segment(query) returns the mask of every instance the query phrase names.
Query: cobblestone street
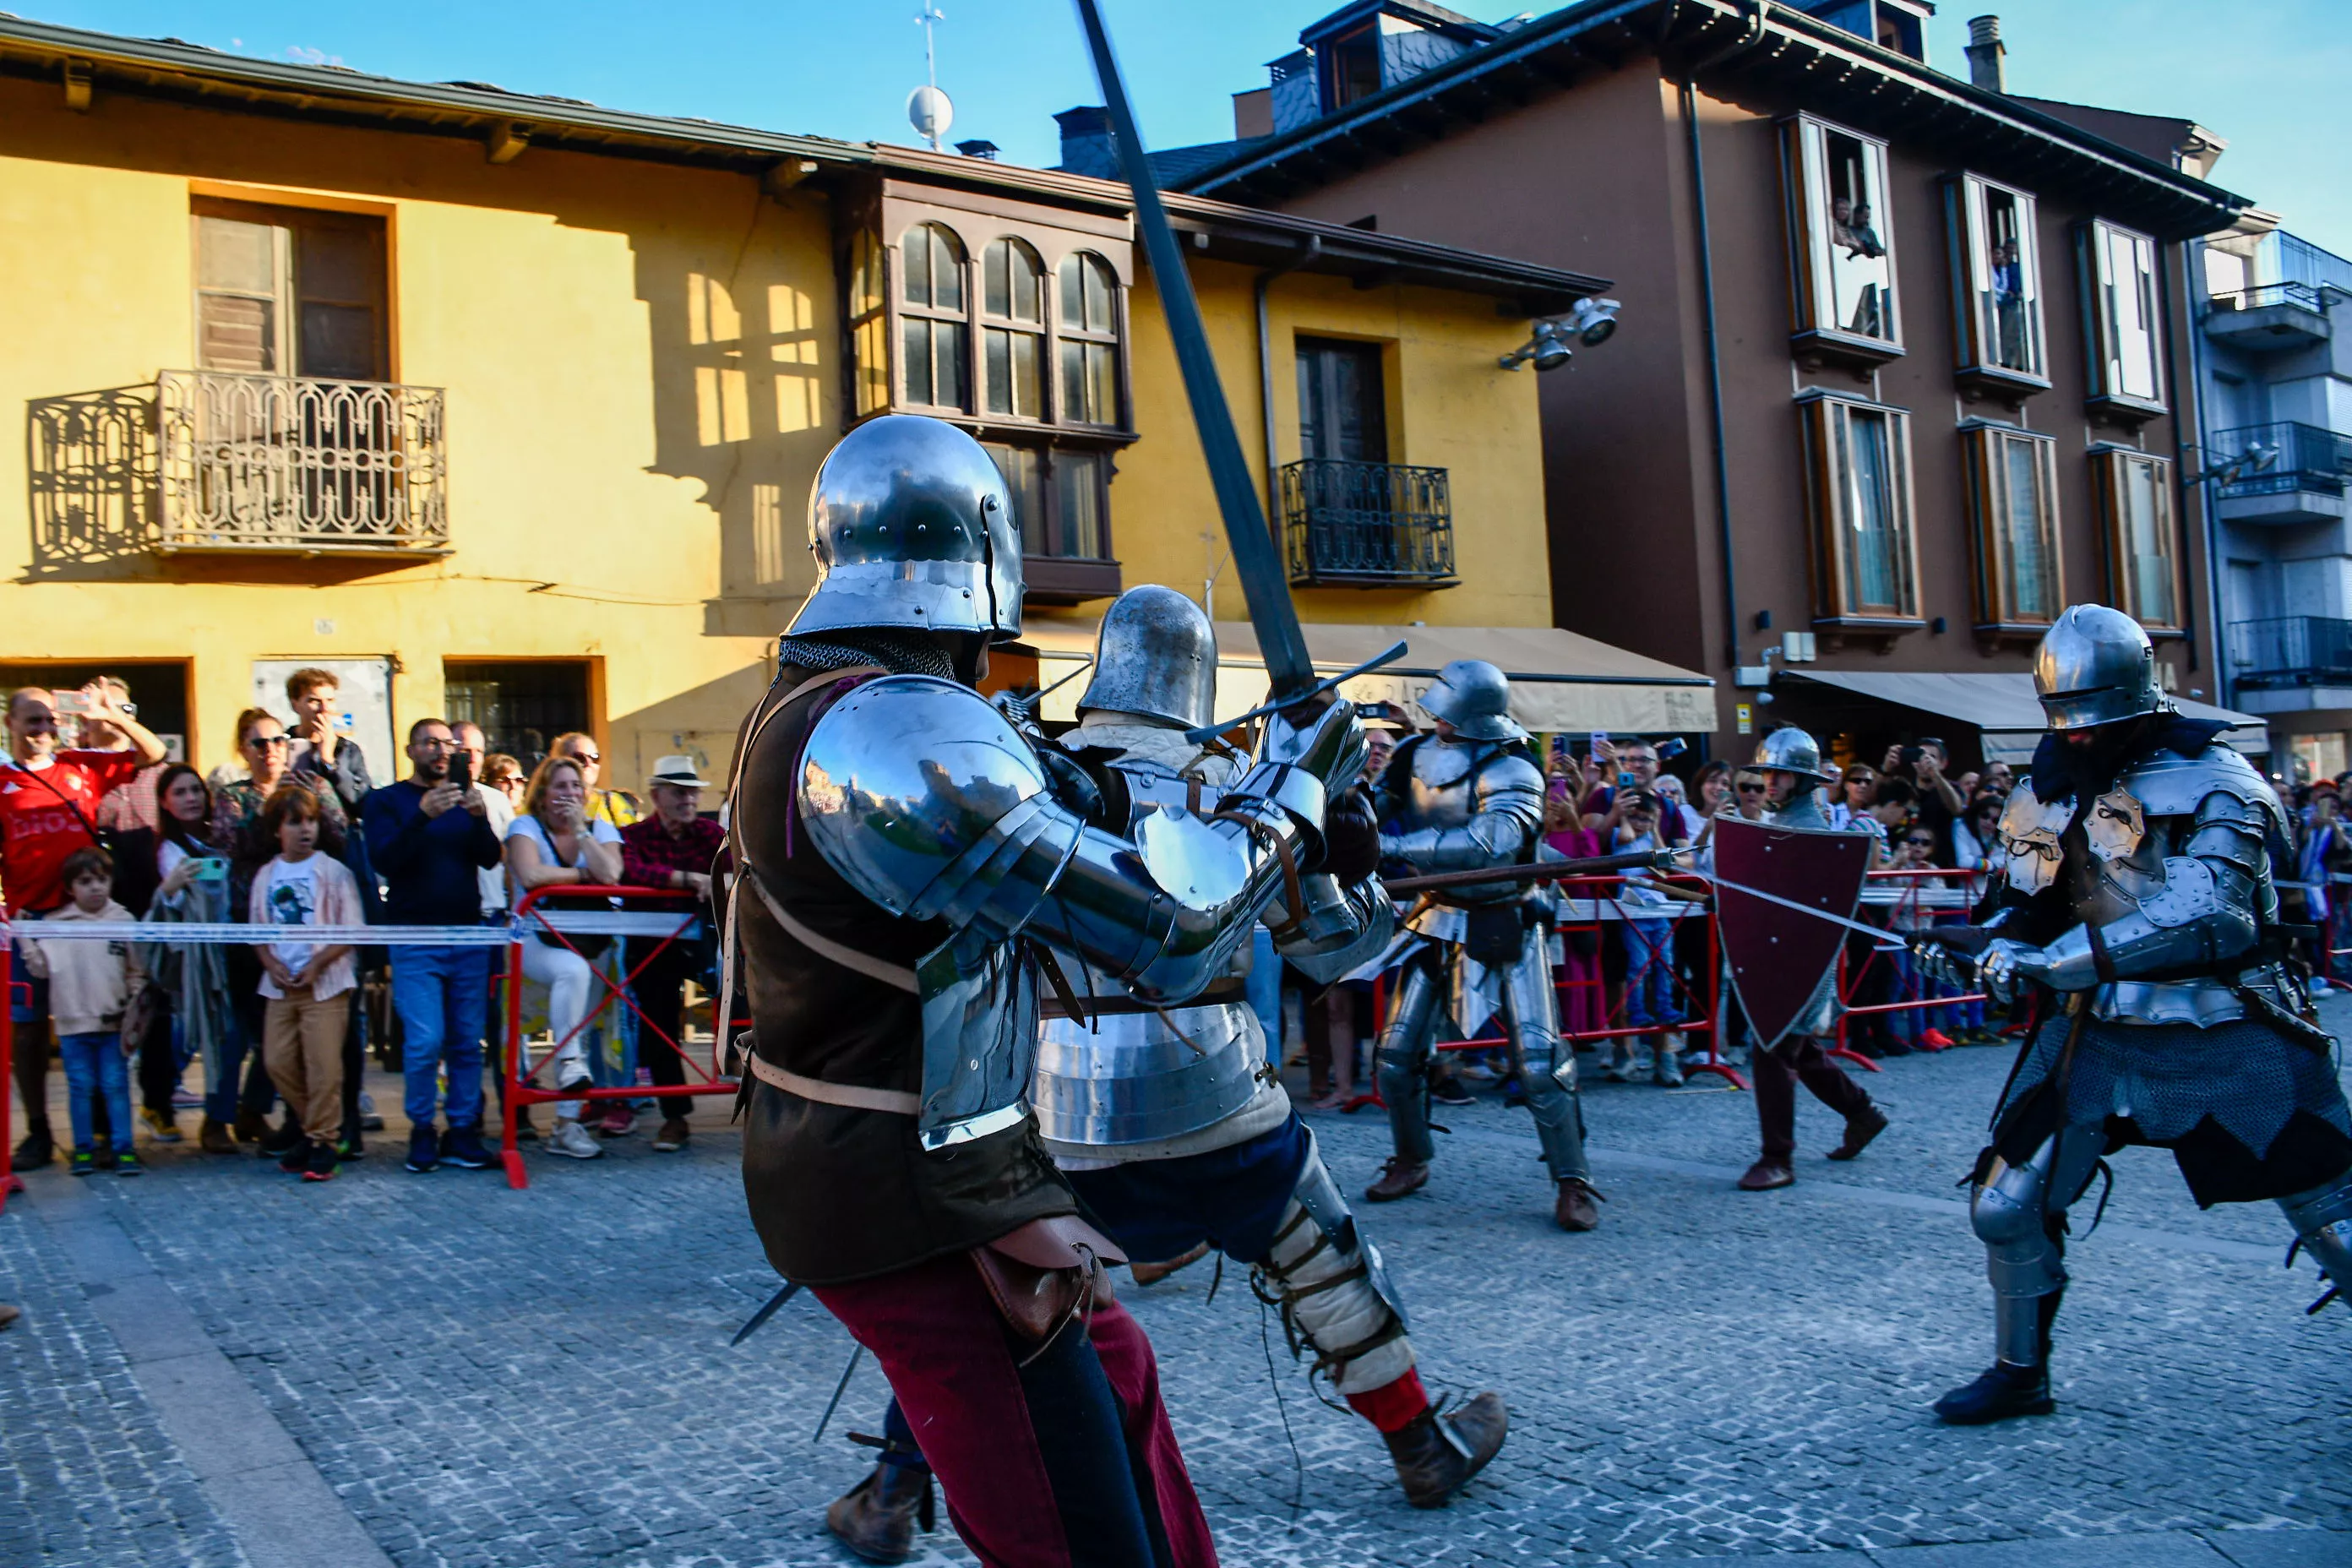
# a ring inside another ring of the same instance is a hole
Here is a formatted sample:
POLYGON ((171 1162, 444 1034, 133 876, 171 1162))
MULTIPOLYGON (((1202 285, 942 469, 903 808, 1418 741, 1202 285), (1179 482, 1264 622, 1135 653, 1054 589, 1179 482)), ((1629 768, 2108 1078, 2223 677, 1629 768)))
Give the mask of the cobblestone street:
MULTIPOLYGON (((1158 1345, 1171 1408, 1227 1563, 1319 1564, 1605 1563, 1801 1552, 1851 1564, 2236 1563, 2247 1568, 2352 1562, 2352 1314, 2304 1315, 2315 1275, 2279 1269, 2287 1233, 2271 1206, 2198 1213, 2165 1155, 2126 1152, 2100 1233, 2074 1247, 2053 1417, 1971 1432, 1936 1426, 1926 1405, 1990 1358, 1982 1267, 1956 1190, 2011 1054, 1978 1048, 1894 1062, 1872 1082, 1896 1121, 1858 1164, 1823 1163, 1835 1127, 1804 1100, 1798 1188, 1754 1197, 1730 1184, 1755 1148, 1750 1100, 1715 1089, 1594 1088, 1586 1101, 1608 1203, 1601 1230, 1577 1237, 1554 1230, 1528 1121, 1491 1100, 1452 1113, 1427 1193, 1365 1216, 1409 1298, 1432 1387, 1506 1392, 1515 1432, 1498 1461, 1445 1513, 1408 1510, 1370 1430, 1316 1404, 1237 1273, 1214 1296, 1206 1265, 1127 1297, 1158 1345)), ((844 1433, 876 1420, 884 1384, 863 1364, 824 1443, 810 1436, 848 1354, 847 1336, 804 1297, 738 1351, 727 1337, 774 1286, 741 1212, 735 1136, 708 1101, 688 1153, 657 1157, 641 1132, 588 1165, 531 1155, 531 1189, 511 1193, 496 1173, 402 1173, 398 1121, 330 1187, 303 1187, 259 1163, 159 1148, 143 1181, 37 1172, 0 1221, 0 1296, 26 1313, 0 1341, 0 1564, 389 1563, 405 1567, 603 1563, 674 1568, 845 1563, 822 1532, 822 1506, 864 1468, 844 1433), (268 1542, 232 1521, 283 1520, 268 1542)), ((1313 1121, 1335 1172, 1358 1190, 1385 1152, 1385 1127, 1370 1113, 1313 1121)), ((969 1562, 944 1531, 929 1562, 969 1562)))

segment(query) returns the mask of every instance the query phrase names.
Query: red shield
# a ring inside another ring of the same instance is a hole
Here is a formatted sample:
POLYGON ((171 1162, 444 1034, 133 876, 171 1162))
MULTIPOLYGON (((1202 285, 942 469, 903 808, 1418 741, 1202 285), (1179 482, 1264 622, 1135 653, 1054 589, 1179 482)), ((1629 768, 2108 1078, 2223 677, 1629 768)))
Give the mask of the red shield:
POLYGON ((1736 994, 1758 1038, 1766 1048, 1777 1043, 1801 1014, 1843 947, 1849 928, 1801 912, 1806 908, 1850 920, 1855 911, 1869 866, 1873 837, 1857 832, 1777 826, 1727 816, 1717 819, 1713 838, 1717 875, 1718 937, 1736 994), (1737 890, 1730 884, 1753 889, 1803 906, 1797 910, 1737 890))

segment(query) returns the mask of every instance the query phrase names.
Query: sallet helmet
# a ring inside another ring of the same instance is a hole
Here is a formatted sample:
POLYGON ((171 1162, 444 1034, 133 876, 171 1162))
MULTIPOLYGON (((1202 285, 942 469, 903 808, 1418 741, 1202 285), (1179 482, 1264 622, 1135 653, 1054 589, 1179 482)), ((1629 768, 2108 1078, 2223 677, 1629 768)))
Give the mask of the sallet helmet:
POLYGON ((1769 732, 1759 742, 1751 767, 1755 771, 1774 771, 1787 773, 1827 784, 1830 776, 1822 770, 1819 745, 1811 735, 1800 728, 1787 726, 1769 732))
POLYGON ((2170 708, 2159 687, 2152 641, 2137 621, 2117 610, 2102 605, 2085 604, 2067 606, 2040 642, 2035 658, 2034 677, 2037 692, 2052 729, 2063 731, 2123 721, 2170 708))
POLYGON ((1189 729, 1213 721, 1217 654, 1213 627, 1202 608, 1182 594, 1163 585, 1143 584, 1120 595, 1105 613, 1098 632, 1093 677, 1076 705, 1080 710, 1106 710, 1156 717, 1189 729))
POLYGON ((1526 741, 1528 732, 1508 716, 1509 690, 1507 679, 1498 667, 1482 660, 1462 659, 1450 662, 1440 669, 1434 682, 1419 696, 1418 704, 1433 718, 1448 722, 1460 738, 1490 741, 1526 741))
POLYGON ((1003 477, 985 450, 969 434, 942 421, 920 416, 886 416, 856 426, 836 444, 819 468, 809 502, 810 548, 820 568, 817 584, 791 624, 787 636, 861 627, 903 627, 1016 636, 1021 628, 1023 582, 1019 526, 1003 477))

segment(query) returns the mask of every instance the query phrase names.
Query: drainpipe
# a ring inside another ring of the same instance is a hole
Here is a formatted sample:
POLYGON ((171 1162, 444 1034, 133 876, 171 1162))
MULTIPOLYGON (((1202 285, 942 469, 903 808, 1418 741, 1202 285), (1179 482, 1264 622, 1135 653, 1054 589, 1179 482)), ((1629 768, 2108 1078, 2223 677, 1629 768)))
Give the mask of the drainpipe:
POLYGON ((1770 0, 1758 0, 1744 35, 1686 68, 1679 91, 1681 111, 1685 124, 1692 175, 1702 300, 1702 327, 1707 368, 1712 432, 1714 483, 1723 567, 1727 666, 1737 671, 1742 632, 1738 588, 1727 457, 1727 440, 1720 365, 1716 296, 1703 153, 1694 87, 1697 74, 1755 45, 1764 35, 1770 0))
MULTIPOLYGON (((2185 329, 2189 346, 2189 373, 2175 401, 2178 410, 2173 420, 2173 473, 2177 514, 2184 518, 2189 495, 2186 449, 2197 450, 2200 472, 2210 467, 2212 453, 2205 440, 2204 383, 2208 367, 2201 324, 2195 312, 2205 295, 2201 278, 2190 275, 2191 248, 2199 240, 2181 240, 2176 246, 2187 297, 2185 329), (2190 424, 2199 438, 2194 445, 2183 442, 2183 423, 2190 424)), ((2224 644, 2228 626, 2222 616, 2221 580, 2226 570, 2216 515, 2218 507, 2213 487, 2200 483, 2195 491, 2199 513, 2198 536, 2202 549, 2207 580, 2205 600, 2208 626, 2214 641, 2211 667, 2212 703, 2225 708, 2231 704, 2229 662, 2224 644)), ((2199 668, 2193 622, 2188 619, 2189 607, 2198 598, 2185 581, 2182 585, 2185 629, 2189 631, 2191 672, 2199 668)), ((2168 297, 2171 281, 2169 269, 2160 269, 2159 277, 2168 297)))
POLYGON ((1312 264, 1321 254, 1322 242, 1320 235, 1309 235, 1302 250, 1289 261, 1259 274, 1254 285, 1255 315, 1259 361, 1259 377, 1269 526, 1280 540, 1280 504, 1276 469, 1276 438, 1273 395, 1273 365, 1267 300, 1270 285, 1279 278, 1312 264))

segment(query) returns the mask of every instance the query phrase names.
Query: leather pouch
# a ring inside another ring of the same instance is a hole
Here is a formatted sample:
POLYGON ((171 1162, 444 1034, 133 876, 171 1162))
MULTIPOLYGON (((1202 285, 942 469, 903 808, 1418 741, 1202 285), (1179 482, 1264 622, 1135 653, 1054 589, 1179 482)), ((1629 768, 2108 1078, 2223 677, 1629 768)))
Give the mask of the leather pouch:
POLYGON ((1465 910, 1466 926, 1463 950, 1472 959, 1486 965, 1507 967, 1517 963, 1524 954, 1528 926, 1525 903, 1516 900, 1508 903, 1470 906, 1465 910))
POLYGON ((1110 1293, 1106 1266, 1127 1261, 1116 1246, 1075 1215, 1038 1219, 968 1254, 1001 1315, 1017 1335, 1042 1349, 1073 1318, 1090 1311, 1095 1300, 1110 1293))

